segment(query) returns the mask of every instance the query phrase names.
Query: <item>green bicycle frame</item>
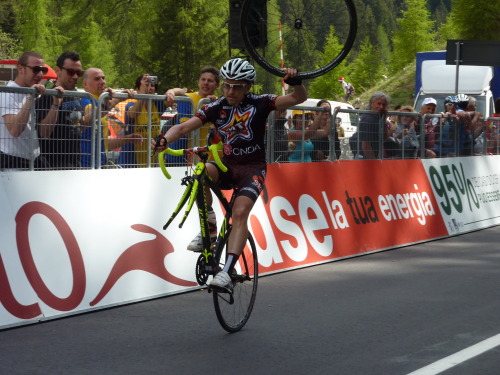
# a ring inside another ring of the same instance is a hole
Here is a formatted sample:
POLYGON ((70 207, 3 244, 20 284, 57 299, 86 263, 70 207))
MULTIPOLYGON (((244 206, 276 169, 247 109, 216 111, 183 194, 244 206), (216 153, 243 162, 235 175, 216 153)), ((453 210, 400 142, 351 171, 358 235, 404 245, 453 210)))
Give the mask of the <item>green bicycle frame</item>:
MULTIPOLYGON (((224 237, 228 226, 229 219, 232 213, 231 208, 231 203, 228 202, 225 196, 218 186, 214 183, 206 171, 206 164, 208 157, 204 152, 207 148, 196 148, 190 153, 195 153, 202 159, 197 163, 192 176, 187 176, 183 178, 183 183, 187 186, 177 206, 167 222, 163 227, 164 230, 168 227, 181 210, 183 206, 187 203, 186 209, 179 225, 181 229, 190 212, 195 202, 197 203, 203 246, 203 254, 207 264, 212 264, 211 259, 213 259, 212 245, 210 239, 208 220, 208 208, 204 190, 207 185, 214 193, 222 205, 226 213, 219 234, 218 239, 224 237)), ((187 150, 177 150, 167 149, 159 153, 159 162, 163 173, 169 180, 171 177, 165 167, 164 158, 164 153, 176 156, 185 155, 187 150)), ((227 172, 227 168, 222 164, 217 151, 222 148, 222 143, 208 147, 211 152, 220 169, 227 172)))

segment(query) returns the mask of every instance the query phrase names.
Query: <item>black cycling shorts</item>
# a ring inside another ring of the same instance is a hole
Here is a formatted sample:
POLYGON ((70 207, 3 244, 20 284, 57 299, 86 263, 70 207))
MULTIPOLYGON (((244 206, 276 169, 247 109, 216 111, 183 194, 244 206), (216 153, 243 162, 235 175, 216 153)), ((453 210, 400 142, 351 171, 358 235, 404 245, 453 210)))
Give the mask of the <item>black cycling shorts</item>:
POLYGON ((228 171, 224 172, 219 168, 215 162, 210 162, 215 165, 219 173, 218 186, 223 190, 238 189, 237 196, 246 196, 255 202, 264 188, 267 168, 266 163, 255 163, 239 164, 232 166, 227 164, 228 171))

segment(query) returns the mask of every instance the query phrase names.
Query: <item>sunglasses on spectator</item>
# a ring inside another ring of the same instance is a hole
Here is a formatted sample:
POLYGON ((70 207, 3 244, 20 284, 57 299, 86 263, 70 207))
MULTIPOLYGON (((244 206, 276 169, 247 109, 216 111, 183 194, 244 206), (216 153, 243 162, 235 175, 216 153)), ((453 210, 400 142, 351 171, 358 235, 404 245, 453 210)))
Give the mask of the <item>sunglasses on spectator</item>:
POLYGON ((48 70, 48 68, 44 66, 31 66, 24 64, 20 64, 23 66, 30 68, 33 72, 35 74, 39 74, 37 73, 43 72, 43 74, 47 74, 48 70))
POLYGON ((224 82, 222 85, 222 89, 225 90, 233 89, 237 91, 243 91, 247 86, 247 84, 232 84, 224 82))
POLYGON ((78 77, 82 77, 84 73, 84 71, 82 70, 76 70, 68 68, 62 67, 60 68, 63 69, 67 71, 68 75, 72 76, 76 74, 78 77))

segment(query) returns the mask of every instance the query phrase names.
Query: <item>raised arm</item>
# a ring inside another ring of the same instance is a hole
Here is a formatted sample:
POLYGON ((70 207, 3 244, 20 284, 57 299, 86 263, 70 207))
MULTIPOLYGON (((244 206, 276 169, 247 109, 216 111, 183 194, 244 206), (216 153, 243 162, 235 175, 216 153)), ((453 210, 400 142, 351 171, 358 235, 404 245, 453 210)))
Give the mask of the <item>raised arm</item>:
MULTIPOLYGON (((286 109, 292 106, 297 105, 304 102, 307 98, 307 92, 305 86, 300 83, 300 84, 293 86, 294 90, 292 93, 282 96, 277 97, 276 102, 276 109, 280 110, 282 109, 286 109)), ((297 74, 297 70, 292 68, 284 68, 283 70, 286 74, 284 78, 285 80, 290 79, 296 78, 297 74)))

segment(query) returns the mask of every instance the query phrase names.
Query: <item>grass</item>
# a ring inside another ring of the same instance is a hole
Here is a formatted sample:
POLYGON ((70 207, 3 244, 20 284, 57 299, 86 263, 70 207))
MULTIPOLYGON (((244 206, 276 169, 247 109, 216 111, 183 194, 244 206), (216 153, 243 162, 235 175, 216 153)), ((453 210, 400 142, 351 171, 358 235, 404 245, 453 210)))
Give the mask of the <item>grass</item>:
POLYGON ((388 110, 394 109, 398 105, 409 105, 413 106, 414 100, 415 73, 416 65, 413 63, 408 65, 400 72, 386 79, 381 81, 369 89, 354 98, 355 99, 350 102, 357 108, 365 109, 368 103, 370 96, 376 91, 381 91, 387 94, 391 97, 391 102, 388 110))

